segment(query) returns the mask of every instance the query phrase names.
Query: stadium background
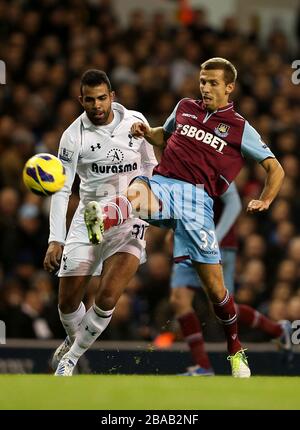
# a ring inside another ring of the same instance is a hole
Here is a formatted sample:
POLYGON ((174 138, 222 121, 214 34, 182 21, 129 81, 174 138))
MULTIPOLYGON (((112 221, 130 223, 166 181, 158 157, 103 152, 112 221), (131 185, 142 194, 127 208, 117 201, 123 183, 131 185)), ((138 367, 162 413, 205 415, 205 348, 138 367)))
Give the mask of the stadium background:
MULTIPOLYGON (((274 320, 287 319, 292 321, 300 319, 300 207, 299 188, 300 86, 292 83, 292 61, 300 58, 299 46, 300 32, 298 2, 274 0, 270 2, 256 1, 248 5, 243 1, 215 2, 190 1, 194 11, 183 6, 189 2, 167 0, 147 2, 137 1, 81 0, 61 2, 57 0, 25 1, 0 1, 0 57, 6 63, 7 81, 0 90, 0 319, 6 322, 7 338, 56 339, 64 336, 57 314, 57 279, 43 271, 42 264, 47 245, 49 200, 38 198, 25 190, 21 180, 23 164, 33 153, 46 152, 56 154, 61 133, 82 112, 77 100, 80 75, 88 68, 104 69, 111 79, 118 101, 127 107, 142 111, 153 126, 161 124, 181 97, 199 97, 198 72, 200 63, 213 56, 226 57, 237 66, 239 73, 238 85, 233 98, 237 110, 252 123, 281 161, 286 173, 285 181, 278 197, 267 214, 250 216, 243 212, 237 223, 239 249, 235 282, 237 302, 250 304, 274 320)), ((148 261, 139 271, 120 300, 112 321, 101 339, 151 341, 162 331, 172 331, 180 341, 180 335, 168 304, 171 261, 171 252, 164 244, 165 231, 151 228, 148 237, 148 261)), ((263 168, 247 165, 238 178, 237 185, 245 208, 249 199, 259 197, 264 179, 263 168)), ((200 296, 198 309, 206 324, 203 331, 208 340, 224 339, 207 314, 207 308, 200 296)), ((69 221, 78 202, 76 185, 70 202, 68 216, 69 221)), ((242 332, 244 340, 266 341, 260 333, 242 332)))

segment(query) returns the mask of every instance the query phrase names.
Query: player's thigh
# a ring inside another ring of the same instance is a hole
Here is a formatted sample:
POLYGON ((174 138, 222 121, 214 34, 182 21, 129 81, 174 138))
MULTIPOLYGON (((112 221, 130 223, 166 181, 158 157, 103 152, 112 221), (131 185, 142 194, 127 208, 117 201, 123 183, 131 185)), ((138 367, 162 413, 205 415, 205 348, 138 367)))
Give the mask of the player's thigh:
POLYGON ((216 264, 220 263, 221 259, 218 243, 216 238, 214 221, 213 216, 213 201, 209 196, 205 194, 199 199, 195 199, 191 191, 186 198, 185 206, 185 210, 182 217, 176 220, 174 239, 174 260, 177 261, 188 256, 191 260, 206 264, 216 264), (195 213, 195 207, 198 208, 195 213))
POLYGON ((221 263, 221 257, 213 226, 210 228, 205 225, 201 225, 196 229, 189 229, 187 224, 181 220, 177 220, 174 236, 174 247, 173 254, 175 263, 184 259, 189 258, 190 260, 205 264, 211 264, 215 265, 221 263))
POLYGON ((60 310, 64 313, 71 313, 77 310, 85 294, 85 291, 90 279, 90 276, 70 276, 66 277, 61 277, 59 284, 59 294, 58 298, 59 306, 60 310))
POLYGON ((103 269, 101 273, 101 284, 96 299, 96 304, 105 309, 110 309, 114 306, 120 295, 131 279, 140 264, 145 262, 145 234, 148 224, 141 220, 136 218, 132 218, 114 229, 108 231, 102 244, 102 249, 101 258, 103 262, 103 269))
POLYGON ((116 304, 119 298, 128 284, 135 274, 139 266, 140 262, 139 258, 132 254, 124 252, 119 252, 106 259, 103 265, 103 270, 101 276, 101 282, 96 295, 96 303, 101 309, 106 310, 112 309, 116 304))
POLYGON ((130 185, 127 191, 127 197, 131 203, 134 212, 142 218, 151 217, 151 214, 157 212, 159 209, 159 203, 147 182, 143 180, 137 179, 130 185))
POLYGON ((58 275, 60 277, 94 276, 99 275, 101 271, 101 264, 102 244, 98 245, 92 245, 88 242, 86 243, 80 242, 68 242, 64 248, 60 267, 58 275))
POLYGON ((184 257, 189 256, 192 261, 201 281, 203 286, 206 290, 211 300, 218 302, 224 298, 225 292, 223 277, 222 267, 220 263, 221 257, 217 241, 215 235, 213 223, 208 223, 207 218, 202 226, 198 229, 191 229, 185 228, 186 225, 180 220, 176 221, 180 228, 176 228, 174 238, 174 256, 175 260, 184 257))

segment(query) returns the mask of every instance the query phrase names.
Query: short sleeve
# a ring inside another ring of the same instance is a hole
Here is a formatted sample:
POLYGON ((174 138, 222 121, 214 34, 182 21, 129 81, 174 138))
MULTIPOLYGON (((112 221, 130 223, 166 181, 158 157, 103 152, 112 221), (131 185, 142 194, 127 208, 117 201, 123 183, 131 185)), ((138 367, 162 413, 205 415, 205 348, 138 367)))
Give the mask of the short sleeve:
POLYGON ((261 162, 267 158, 275 158, 275 156, 267 145, 262 141, 261 137, 257 131, 246 121, 242 138, 241 147, 241 152, 244 157, 252 159, 258 162, 261 162))
POLYGON ((178 102, 173 111, 170 115, 165 122, 163 126, 164 131, 165 131, 170 134, 171 134, 175 131, 176 127, 176 113, 180 102, 178 102))

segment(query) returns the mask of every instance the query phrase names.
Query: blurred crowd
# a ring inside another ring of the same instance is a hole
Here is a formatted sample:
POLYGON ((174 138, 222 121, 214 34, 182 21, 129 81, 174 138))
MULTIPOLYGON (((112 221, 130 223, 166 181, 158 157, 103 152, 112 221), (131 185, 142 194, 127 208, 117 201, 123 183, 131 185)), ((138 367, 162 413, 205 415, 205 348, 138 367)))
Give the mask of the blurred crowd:
MULTIPOLYGON (((268 213, 248 216, 243 209, 237 223, 239 246, 235 283, 237 302, 252 305, 274 320, 287 319, 292 321, 300 318, 300 146, 300 86, 292 83, 292 61, 300 56, 300 50, 292 49, 286 35, 279 27, 271 29, 266 41, 261 42, 259 19, 253 16, 247 32, 240 28, 238 17, 232 16, 225 19, 220 29, 212 28, 204 10, 196 10, 191 24, 183 24, 160 12, 148 17, 141 9, 132 12, 124 29, 115 15, 113 1, 72 1, 46 0, 34 1, 0 0, 0 58, 5 61, 7 69, 7 85, 1 85, 0 96, 0 318, 6 322, 8 337, 40 338, 45 339, 64 336, 57 314, 57 278, 43 271, 42 264, 47 245, 49 201, 27 192, 22 183, 22 169, 26 160, 35 153, 46 152, 56 154, 61 134, 82 111, 78 100, 80 75, 88 68, 98 68, 106 71, 112 82, 118 101, 128 108, 141 111, 153 126, 161 125, 172 111, 178 100, 184 97, 199 98, 198 72, 200 63, 213 56, 225 57, 234 63, 240 73, 234 97, 235 107, 259 132, 283 165, 286 175, 283 187, 268 213)), ((103 339, 153 339, 161 331, 177 330, 168 301, 172 256, 164 242, 166 231, 151 227, 148 232, 148 258, 121 298, 110 326, 103 335, 103 339)), ((264 184, 264 172, 260 166, 248 164, 236 180, 244 208, 249 200, 258 197, 264 184)), ((68 223, 78 202, 77 183, 68 210, 68 223)), ((299 46, 300 29, 295 28, 295 39, 299 46)), ((91 301, 93 284, 86 300, 91 301)))

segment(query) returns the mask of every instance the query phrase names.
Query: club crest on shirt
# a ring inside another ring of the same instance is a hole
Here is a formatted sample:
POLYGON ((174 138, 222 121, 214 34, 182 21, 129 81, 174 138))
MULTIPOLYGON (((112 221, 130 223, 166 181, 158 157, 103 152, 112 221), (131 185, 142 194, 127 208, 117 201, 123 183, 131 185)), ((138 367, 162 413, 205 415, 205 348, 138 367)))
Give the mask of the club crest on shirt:
POLYGON ((124 159, 124 153, 118 148, 112 148, 107 154, 107 158, 111 160, 113 162, 111 163, 117 164, 121 163, 124 159))
POLYGON ((220 137, 227 137, 229 133, 230 126, 227 125, 223 123, 220 123, 214 130, 216 134, 220 137))

